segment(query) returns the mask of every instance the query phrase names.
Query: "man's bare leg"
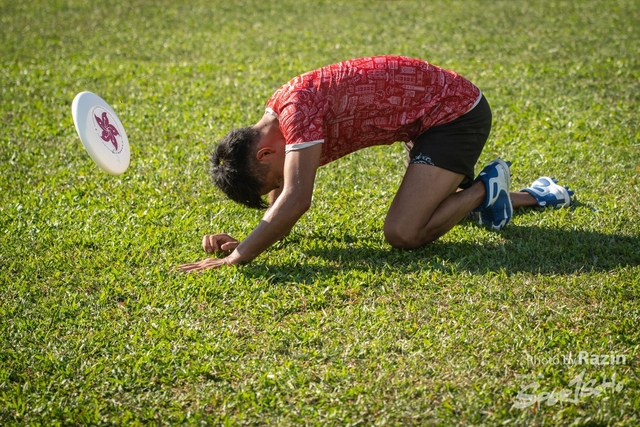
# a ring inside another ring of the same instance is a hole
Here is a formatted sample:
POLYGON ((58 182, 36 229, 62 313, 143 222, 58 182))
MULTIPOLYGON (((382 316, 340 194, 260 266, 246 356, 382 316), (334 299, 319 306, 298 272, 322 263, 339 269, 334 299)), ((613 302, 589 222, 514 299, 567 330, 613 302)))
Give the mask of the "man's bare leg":
POLYGON ((416 164, 410 164, 388 212, 384 227, 385 238, 393 247, 409 249, 417 248, 437 239, 451 229, 464 217, 483 202, 486 192, 484 184, 479 181, 464 191, 456 191, 465 176, 432 165, 416 164))
MULTIPOLYGON (((530 207, 534 207, 538 206, 538 202, 530 193, 526 192, 511 192, 509 193, 512 204, 514 209, 530 207)), ((458 190, 459 192, 464 190, 458 190)))
POLYGON ((526 207, 533 207, 538 206, 538 202, 530 193, 524 192, 510 192, 510 198, 512 202, 513 208, 516 209, 526 207))

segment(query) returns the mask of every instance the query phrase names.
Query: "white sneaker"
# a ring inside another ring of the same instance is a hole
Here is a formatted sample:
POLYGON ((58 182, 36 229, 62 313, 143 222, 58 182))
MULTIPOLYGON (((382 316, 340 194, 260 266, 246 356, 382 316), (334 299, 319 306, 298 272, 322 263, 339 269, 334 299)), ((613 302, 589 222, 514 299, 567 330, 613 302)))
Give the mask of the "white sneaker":
POLYGON ((558 180, 554 178, 544 176, 539 178, 531 184, 531 186, 520 190, 530 194, 535 197, 540 207, 551 207, 558 208, 571 206, 572 203, 571 196, 575 193, 567 187, 561 186, 557 184, 558 180))

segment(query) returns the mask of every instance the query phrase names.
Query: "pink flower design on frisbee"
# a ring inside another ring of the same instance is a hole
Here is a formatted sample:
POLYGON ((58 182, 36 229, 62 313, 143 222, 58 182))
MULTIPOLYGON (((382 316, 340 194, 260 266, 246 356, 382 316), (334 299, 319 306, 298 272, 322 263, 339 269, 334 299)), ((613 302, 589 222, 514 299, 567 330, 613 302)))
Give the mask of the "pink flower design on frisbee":
POLYGON ((120 135, 116 127, 109 122, 109 119, 106 111, 104 111, 101 118, 94 114, 94 116, 98 124, 102 130, 101 138, 106 142, 110 142, 114 146, 115 150, 118 150, 118 145, 116 137, 120 135))

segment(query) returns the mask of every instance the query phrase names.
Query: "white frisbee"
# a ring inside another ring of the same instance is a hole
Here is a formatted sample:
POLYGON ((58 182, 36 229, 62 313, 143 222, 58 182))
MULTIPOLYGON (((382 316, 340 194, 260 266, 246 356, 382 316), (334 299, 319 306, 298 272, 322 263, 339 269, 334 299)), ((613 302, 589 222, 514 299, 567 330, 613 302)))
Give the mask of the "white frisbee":
POLYGON ((77 132, 87 152, 97 165, 104 171, 113 175, 119 175, 126 171, 130 162, 130 150, 127 135, 121 122, 111 107, 100 97, 90 92, 85 91, 78 94, 74 99, 72 105, 72 115, 77 132))

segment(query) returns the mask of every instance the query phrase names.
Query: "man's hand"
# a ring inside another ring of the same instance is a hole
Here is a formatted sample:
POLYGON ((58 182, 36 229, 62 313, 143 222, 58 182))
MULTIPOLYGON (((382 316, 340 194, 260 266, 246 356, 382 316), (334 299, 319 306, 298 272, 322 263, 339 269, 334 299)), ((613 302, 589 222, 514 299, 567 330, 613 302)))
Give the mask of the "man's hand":
POLYGON ((218 233, 220 234, 209 235, 205 235, 203 238, 202 245, 203 249, 206 253, 210 254, 217 251, 228 253, 234 250, 238 246, 240 242, 232 237, 225 233, 218 233))
MULTIPOLYGON (((240 242, 225 233, 221 233, 213 235, 204 235, 202 243, 203 250, 209 254, 219 251, 227 254, 232 251, 238 246, 240 242)), ((233 256, 220 259, 216 258, 210 258, 194 263, 183 264, 177 267, 179 270, 184 272, 201 271, 212 268, 218 268, 224 265, 230 265, 235 263, 232 260, 233 256)))
POLYGON ((214 268, 218 268, 224 265, 231 265, 231 262, 226 258, 209 258, 198 262, 180 265, 178 269, 183 272, 191 272, 195 271, 199 272, 207 269, 214 268))

